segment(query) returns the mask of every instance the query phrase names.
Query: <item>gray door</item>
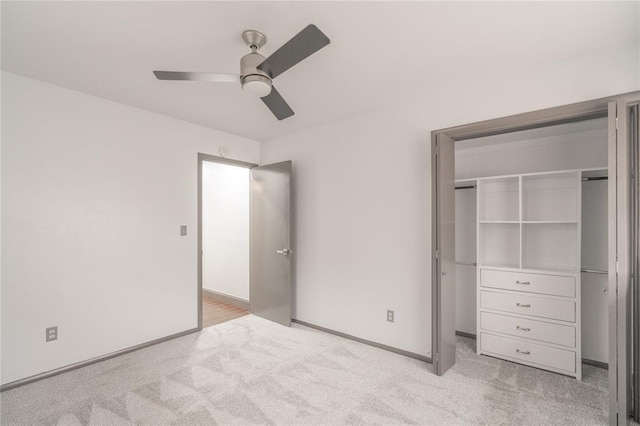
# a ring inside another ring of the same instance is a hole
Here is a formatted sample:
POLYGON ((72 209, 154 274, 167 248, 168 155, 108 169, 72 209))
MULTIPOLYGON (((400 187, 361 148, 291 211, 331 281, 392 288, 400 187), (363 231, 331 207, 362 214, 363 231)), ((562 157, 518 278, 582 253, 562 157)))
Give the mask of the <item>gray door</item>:
POLYGON ((256 315, 287 326, 291 325, 291 300, 292 294, 291 271, 292 254, 290 242, 291 206, 290 184, 291 180, 291 161, 287 161, 253 168, 251 175, 251 199, 250 302, 251 312, 256 315))
POLYGON ((636 270, 638 261, 637 255, 636 226, 638 222, 636 204, 638 188, 634 171, 636 167, 635 158, 638 143, 638 107, 640 100, 638 93, 624 95, 609 103, 609 249, 609 331, 610 347, 609 364, 610 424, 625 425, 629 424, 629 417, 637 413, 637 390, 634 375, 638 367, 637 356, 637 347, 634 343, 634 337, 639 336, 633 332, 637 325, 633 321, 637 316, 637 307, 634 302, 634 294, 637 290, 636 270))
POLYGON ((434 308, 432 322, 432 340, 434 372, 438 375, 442 375, 455 364, 456 347, 455 332, 455 195, 454 168, 442 165, 454 165, 454 140, 439 133, 436 139, 432 141, 432 189, 435 195, 435 204, 433 210, 434 217, 433 242, 434 257, 433 262, 433 288, 434 308))

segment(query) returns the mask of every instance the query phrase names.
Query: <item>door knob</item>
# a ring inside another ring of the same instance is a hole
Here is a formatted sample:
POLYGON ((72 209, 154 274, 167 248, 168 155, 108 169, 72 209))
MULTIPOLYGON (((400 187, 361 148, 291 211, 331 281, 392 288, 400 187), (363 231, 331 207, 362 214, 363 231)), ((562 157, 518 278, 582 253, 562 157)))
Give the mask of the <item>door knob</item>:
POLYGON ((286 256, 293 252, 292 251, 292 250, 285 248, 286 249, 276 250, 276 252, 277 254, 281 254, 286 256))

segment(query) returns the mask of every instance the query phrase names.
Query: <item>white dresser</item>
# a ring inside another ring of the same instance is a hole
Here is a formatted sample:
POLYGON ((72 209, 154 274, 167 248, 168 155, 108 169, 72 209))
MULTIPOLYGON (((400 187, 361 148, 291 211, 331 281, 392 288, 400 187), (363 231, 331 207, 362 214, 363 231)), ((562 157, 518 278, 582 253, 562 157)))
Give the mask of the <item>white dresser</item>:
POLYGON ((478 353, 553 371, 581 379, 580 275, 581 197, 581 172, 567 171, 478 179, 477 242, 478 264, 477 287, 477 349, 478 353))

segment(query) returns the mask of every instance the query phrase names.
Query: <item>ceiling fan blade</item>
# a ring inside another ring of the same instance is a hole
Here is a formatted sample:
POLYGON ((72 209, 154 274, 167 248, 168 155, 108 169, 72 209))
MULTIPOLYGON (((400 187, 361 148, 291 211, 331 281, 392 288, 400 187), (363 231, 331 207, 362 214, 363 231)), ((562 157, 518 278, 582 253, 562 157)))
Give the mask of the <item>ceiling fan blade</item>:
POLYGON ((270 94, 266 96, 261 98, 264 103, 271 111, 275 115, 278 120, 282 120, 291 116, 295 114, 293 111, 276 89, 273 85, 270 94))
POLYGON ((260 64, 257 68, 274 78, 319 50, 330 43, 329 38, 318 29, 314 24, 309 25, 287 42, 260 64))
POLYGON ((229 74, 206 72, 188 72, 166 71, 153 71, 153 72, 157 79, 162 80, 196 81, 223 82, 240 83, 240 76, 235 74, 229 74))

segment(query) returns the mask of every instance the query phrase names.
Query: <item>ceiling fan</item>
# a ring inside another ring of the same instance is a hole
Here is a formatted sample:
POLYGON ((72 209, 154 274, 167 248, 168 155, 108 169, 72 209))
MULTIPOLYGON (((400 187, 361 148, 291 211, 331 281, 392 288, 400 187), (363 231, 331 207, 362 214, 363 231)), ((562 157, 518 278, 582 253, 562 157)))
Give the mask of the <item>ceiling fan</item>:
POLYGON ((319 30, 315 25, 311 24, 306 27, 267 58, 257 52, 267 42, 266 35, 256 30, 245 30, 242 34, 242 38, 252 51, 240 59, 240 74, 226 74, 207 72, 153 71, 158 80, 173 80, 219 82, 241 83, 243 91, 253 93, 261 99, 279 121, 294 115, 293 111, 272 84, 272 80, 284 72, 330 43, 328 37, 319 30))

